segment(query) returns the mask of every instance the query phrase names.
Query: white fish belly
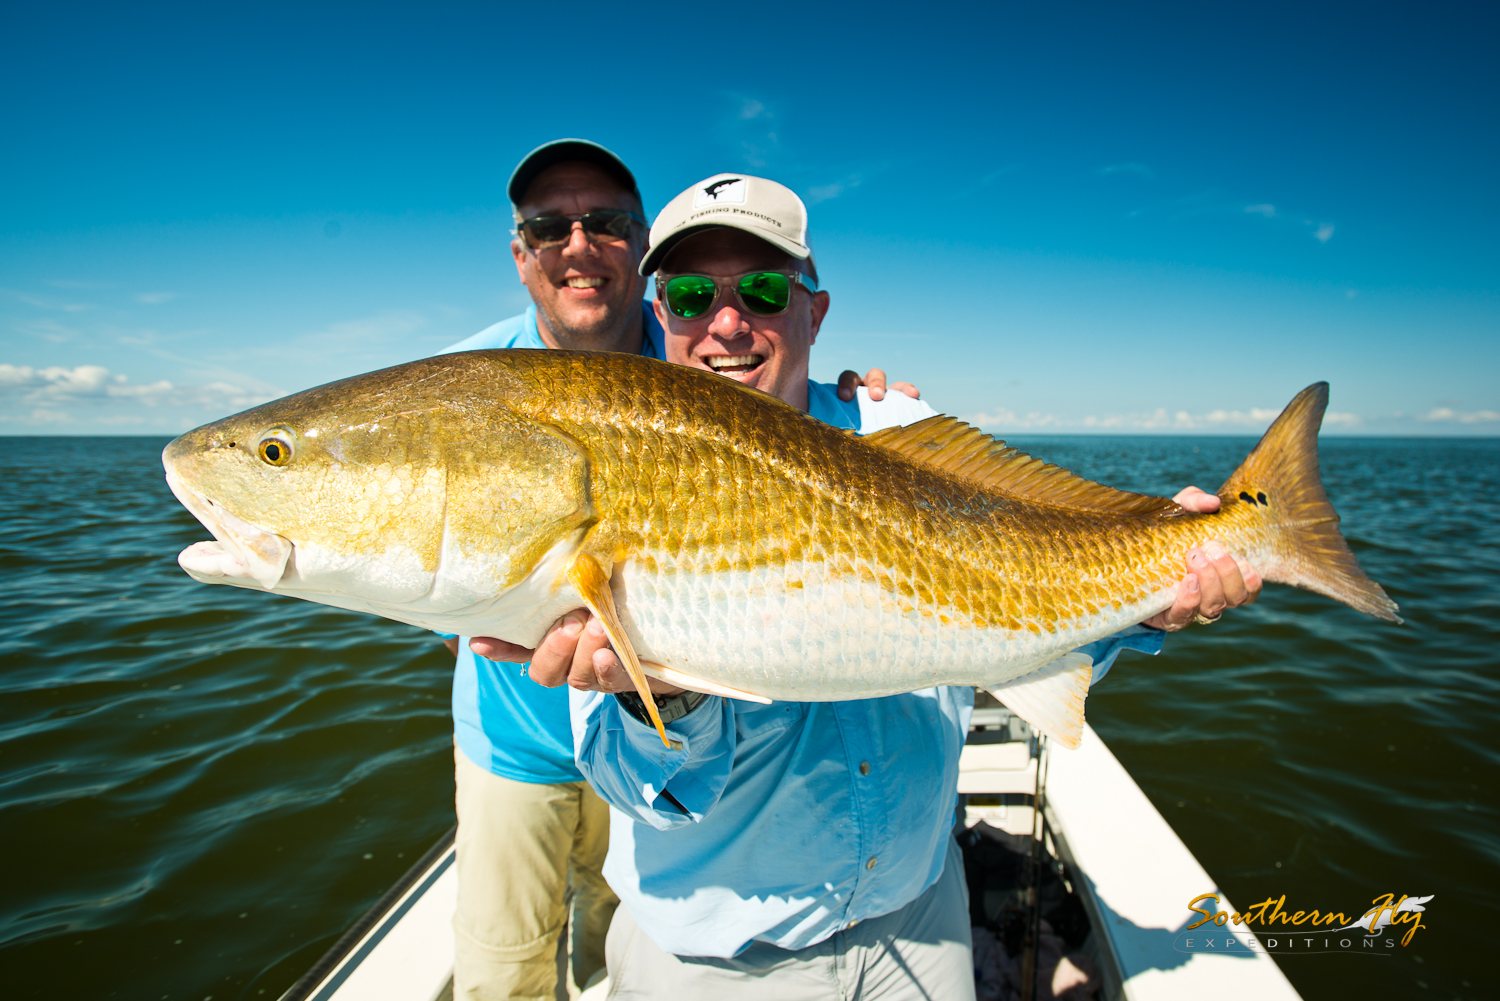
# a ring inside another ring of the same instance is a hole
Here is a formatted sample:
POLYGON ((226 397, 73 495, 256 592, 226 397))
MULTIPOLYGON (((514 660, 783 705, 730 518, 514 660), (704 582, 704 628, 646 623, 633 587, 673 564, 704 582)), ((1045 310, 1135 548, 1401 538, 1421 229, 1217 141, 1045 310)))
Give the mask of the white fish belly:
POLYGON ((829 576, 820 562, 707 574, 667 571, 647 572, 633 559, 616 569, 616 601, 623 622, 641 657, 698 678, 781 701, 826 701, 887 695, 939 685, 971 684, 998 685, 1028 673, 1064 653, 1139 621, 1170 604, 1175 586, 1141 603, 1063 624, 1052 631, 979 626, 955 608, 923 609, 869 581, 829 576))

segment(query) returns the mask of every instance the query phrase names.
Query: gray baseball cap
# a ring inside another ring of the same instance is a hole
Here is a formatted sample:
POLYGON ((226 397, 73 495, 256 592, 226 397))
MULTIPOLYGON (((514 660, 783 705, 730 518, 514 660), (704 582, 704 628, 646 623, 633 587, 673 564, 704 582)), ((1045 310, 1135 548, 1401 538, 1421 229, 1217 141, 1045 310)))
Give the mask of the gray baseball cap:
POLYGON ((801 199, 788 188, 774 181, 740 173, 716 174, 697 183, 672 199, 656 218, 651 228, 649 249, 639 268, 641 275, 649 275, 657 269, 671 249, 683 238, 706 229, 722 226, 739 229, 760 238, 797 259, 812 262, 812 251, 807 241, 807 210, 801 199))
POLYGON ((519 205, 531 184, 541 172, 558 163, 573 161, 579 161, 598 165, 612 175, 628 191, 639 197, 638 186, 632 173, 618 156, 603 146, 587 140, 571 138, 552 141, 534 149, 523 158, 512 173, 507 186, 508 197, 513 205, 519 205))

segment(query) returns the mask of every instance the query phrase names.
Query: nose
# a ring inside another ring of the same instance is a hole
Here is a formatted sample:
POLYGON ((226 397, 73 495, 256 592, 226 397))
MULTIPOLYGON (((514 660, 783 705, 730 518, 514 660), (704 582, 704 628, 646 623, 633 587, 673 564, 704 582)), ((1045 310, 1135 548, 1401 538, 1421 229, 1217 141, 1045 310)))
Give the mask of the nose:
POLYGON ((593 244, 589 240, 583 229, 581 221, 575 220, 572 224, 568 242, 561 251, 564 256, 581 256, 592 253, 593 244))
POLYGON ((732 305, 724 305, 717 309, 711 319, 707 331, 723 340, 730 340, 750 334, 751 328, 747 318, 732 305))

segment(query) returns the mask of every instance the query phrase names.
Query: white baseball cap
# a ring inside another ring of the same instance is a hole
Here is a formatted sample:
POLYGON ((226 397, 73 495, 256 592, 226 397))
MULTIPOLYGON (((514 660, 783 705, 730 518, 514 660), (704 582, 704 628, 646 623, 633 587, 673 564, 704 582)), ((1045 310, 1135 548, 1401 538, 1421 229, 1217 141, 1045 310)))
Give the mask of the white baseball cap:
POLYGON ((788 188, 774 181, 745 174, 721 173, 699 182, 673 198, 657 216, 650 231, 649 248, 639 268, 641 275, 649 275, 657 269, 674 245, 687 236, 714 227, 736 228, 758 237, 797 259, 812 262, 812 251, 807 241, 807 210, 801 199, 788 188))

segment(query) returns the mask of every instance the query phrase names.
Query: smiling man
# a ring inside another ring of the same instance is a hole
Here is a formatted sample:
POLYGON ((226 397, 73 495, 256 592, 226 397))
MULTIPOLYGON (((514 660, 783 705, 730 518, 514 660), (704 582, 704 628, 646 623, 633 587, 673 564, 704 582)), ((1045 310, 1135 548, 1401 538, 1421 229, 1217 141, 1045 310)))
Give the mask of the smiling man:
MULTIPOLYGON (((576 993, 604 963, 604 939, 617 899, 600 874, 608 841, 609 813, 575 766, 566 691, 544 689, 525 678, 530 651, 486 649, 479 657, 465 637, 447 637, 448 648, 457 655, 454 690, 458 903, 455 919, 455 998, 551 999, 557 990, 555 954, 571 897, 569 993, 576 993)), ((649 302, 641 300, 647 280, 638 268, 647 247, 642 202, 633 174, 616 155, 592 142, 570 139, 549 143, 529 153, 514 170, 507 187, 516 227, 511 249, 517 273, 533 302, 525 313, 497 323, 449 348, 447 352, 493 348, 561 348, 664 356, 662 328, 649 302)), ((861 380, 852 371, 842 374, 837 392, 849 400, 867 379, 870 385, 861 398, 882 398, 885 376, 877 368, 861 380)), ((916 389, 897 382, 891 405, 916 389)), ((554 634, 553 643, 570 639, 566 632, 554 634)))
MULTIPOLYGON (((951 835, 958 761, 972 705, 972 688, 942 687, 876 699, 762 705, 688 692, 652 679, 656 705, 678 746, 665 750, 599 624, 580 612, 566 617, 533 654, 490 639, 476 646, 531 657, 530 676, 547 685, 572 685, 574 738, 579 767, 614 811, 606 876, 625 903, 616 913, 607 946, 611 998, 856 999, 973 998, 967 903, 960 856, 951 835)), ((914 399, 843 401, 835 387, 808 379, 809 354, 829 308, 807 240, 805 207, 791 190, 766 179, 730 174, 706 179, 676 197, 656 219, 641 273, 657 271, 655 313, 664 328, 667 360, 715 372, 775 395, 825 422, 866 433, 933 413, 914 399)), ((1197 587, 1170 611, 1170 626, 1253 599, 1257 588, 1227 555, 1189 573, 1197 587)), ((1124 647, 1158 650, 1161 635, 1138 627, 1088 646, 1101 676, 1124 647)))

